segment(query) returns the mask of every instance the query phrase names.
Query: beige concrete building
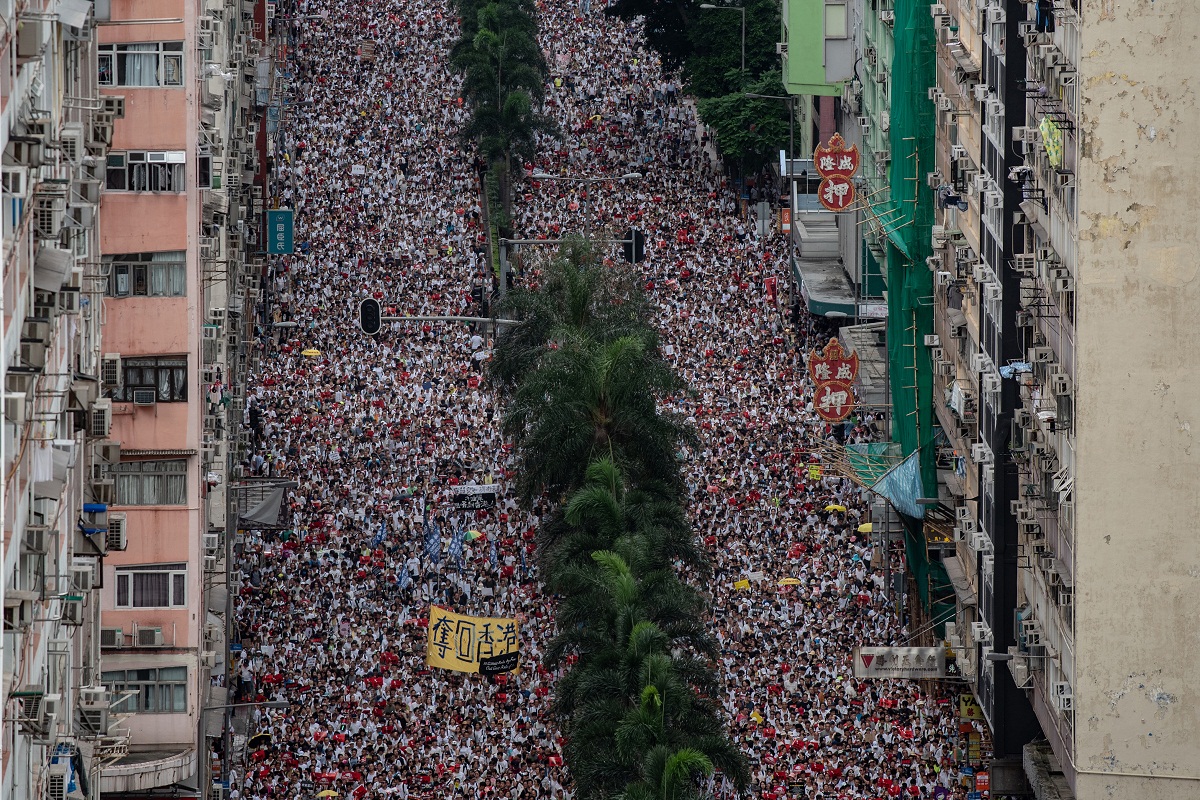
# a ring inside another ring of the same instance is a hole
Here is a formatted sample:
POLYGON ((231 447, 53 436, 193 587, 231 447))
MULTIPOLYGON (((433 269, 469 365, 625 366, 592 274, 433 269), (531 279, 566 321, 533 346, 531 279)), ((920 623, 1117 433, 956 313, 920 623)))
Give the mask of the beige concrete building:
POLYGON ((1191 0, 1134 4, 1101 0, 945 0, 930 7, 938 30, 939 149, 936 181, 948 183, 951 203, 939 202, 935 259, 935 376, 946 402, 935 410, 948 440, 945 498, 958 505, 955 549, 942 557, 959 599, 949 637, 997 740, 991 791, 1001 793, 1010 785, 1041 798, 1194 798, 1200 796, 1200 709, 1194 663, 1200 640, 1193 621, 1200 615, 1200 541, 1189 528, 1200 511, 1193 426, 1200 411, 1200 355, 1192 342, 1200 326, 1200 284, 1196 280, 1200 205, 1190 187, 1200 175, 1200 158, 1189 142, 1198 111, 1200 16, 1191 0), (1030 787, 1015 787, 1022 772, 1030 787))

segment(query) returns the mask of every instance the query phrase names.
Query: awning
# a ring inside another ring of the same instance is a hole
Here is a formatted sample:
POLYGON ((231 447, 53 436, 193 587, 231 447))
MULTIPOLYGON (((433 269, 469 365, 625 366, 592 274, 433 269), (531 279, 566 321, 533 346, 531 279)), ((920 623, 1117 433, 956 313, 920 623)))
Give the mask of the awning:
POLYGON ((844 345, 847 352, 858 354, 860 367, 856 382, 860 404, 868 406, 884 406, 888 404, 886 329, 886 322, 875 322, 865 324, 843 327, 838 330, 839 341, 844 345))
POLYGON ((801 258, 796 260, 795 266, 800 278, 801 294, 809 311, 814 315, 841 318, 852 318, 856 316, 856 293, 841 263, 835 258, 808 259, 801 258))
POLYGON ((34 285, 37 290, 56 292, 60 290, 65 282, 73 264, 74 258, 72 252, 67 249, 43 246, 38 252, 35 263, 34 278, 34 285))
POLYGON ((914 519, 924 519, 927 509, 916 501, 923 496, 919 462, 919 448, 907 457, 900 457, 900 445, 894 441, 862 444, 848 444, 845 449, 849 465, 859 482, 891 502, 896 510, 914 519))
POLYGON ((59 0, 58 15, 58 20, 69 27, 82 28, 86 23, 87 18, 93 4, 90 0, 59 0))
POLYGON ((182 456, 189 456, 196 455, 198 451, 193 448, 182 448, 178 449, 122 449, 122 457, 141 457, 182 456))
POLYGON ((972 606, 977 605, 977 595, 971 588, 961 561, 956 555, 943 560, 942 564, 953 587, 960 604, 964 606, 972 606))
POLYGON ((279 521, 280 511, 286 490, 282 487, 277 487, 267 492, 262 501, 241 516, 241 523, 251 526, 275 527, 279 521))

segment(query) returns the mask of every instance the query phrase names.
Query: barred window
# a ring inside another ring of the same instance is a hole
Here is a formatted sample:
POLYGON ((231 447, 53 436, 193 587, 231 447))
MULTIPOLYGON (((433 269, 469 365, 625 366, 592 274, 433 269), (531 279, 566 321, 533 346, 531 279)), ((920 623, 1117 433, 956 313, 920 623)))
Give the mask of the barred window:
POLYGON ((106 161, 106 189, 116 191, 153 192, 182 192, 186 190, 186 157, 184 151, 129 151, 108 154, 106 161))
POLYGON ((183 42, 151 42, 145 43, 104 44, 98 46, 98 83, 102 86, 154 87, 183 87, 183 42))
POLYGON ((167 357, 129 357, 121 359, 122 385, 120 389, 113 392, 113 399, 120 401, 132 401, 134 391, 140 389, 154 389, 157 402, 185 402, 188 398, 187 356, 169 356, 167 357))

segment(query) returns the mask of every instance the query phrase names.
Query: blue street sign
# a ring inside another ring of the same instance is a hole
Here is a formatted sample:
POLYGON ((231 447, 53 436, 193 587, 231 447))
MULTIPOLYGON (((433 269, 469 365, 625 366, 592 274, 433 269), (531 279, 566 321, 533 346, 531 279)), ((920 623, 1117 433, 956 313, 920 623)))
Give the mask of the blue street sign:
POLYGON ((267 210, 267 254, 290 254, 294 252, 293 241, 293 211, 289 209, 267 210))

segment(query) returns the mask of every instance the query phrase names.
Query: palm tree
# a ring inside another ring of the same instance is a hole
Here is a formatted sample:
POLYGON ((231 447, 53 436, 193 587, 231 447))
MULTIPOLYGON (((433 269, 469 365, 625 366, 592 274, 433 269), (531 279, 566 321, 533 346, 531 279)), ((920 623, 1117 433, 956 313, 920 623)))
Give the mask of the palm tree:
POLYGON ((660 413, 656 401, 682 389, 682 382, 656 352, 652 335, 631 333, 604 344, 576 334, 544 353, 536 368, 527 374, 514 393, 502 424, 505 434, 516 443, 522 468, 517 490, 526 504, 547 491, 554 502, 582 483, 587 467, 594 458, 606 455, 634 481, 660 480, 677 489, 682 485, 677 455, 683 443, 694 441, 694 434, 678 416, 660 413))
POLYGON ((698 800, 702 796, 698 790, 697 779, 710 776, 715 768, 712 760, 702 752, 693 748, 683 748, 673 751, 664 746, 657 746, 646 751, 641 770, 642 779, 627 786, 619 796, 619 800, 698 800))
POLYGON ((711 567, 703 551, 697 547, 695 537, 679 502, 679 496, 666 484, 654 481, 642 486, 629 486, 618 466, 606 455, 588 465, 582 486, 568 498, 564 506, 554 510, 538 529, 538 561, 540 574, 551 591, 566 593, 559 578, 567 568, 592 565, 592 553, 608 549, 619 554, 640 577, 663 569, 673 574, 677 564, 704 578, 711 573, 711 567))
MULTIPOLYGON (((574 334, 586 335, 603 343, 635 332, 657 337, 647 322, 650 312, 633 270, 623 266, 595 269, 595 253, 592 245, 581 238, 569 238, 563 242, 541 277, 541 284, 535 291, 521 286, 509 293, 498 309, 507 317, 520 320, 520 324, 504 329, 498 342, 490 366, 490 378, 510 393, 546 354, 547 343, 560 341, 574 334)), ((657 338, 650 338, 653 348, 657 351, 657 338)))
POLYGON ((581 602, 572 602, 566 614, 560 609, 558 634, 547 649, 547 663, 555 664, 569 651, 579 658, 557 685, 555 707, 569 737, 565 753, 575 782, 584 797, 606 797, 619 792, 638 777, 644 755, 653 747, 681 748, 690 747, 702 752, 739 784, 745 780, 746 768, 740 754, 723 735, 723 729, 713 697, 716 690, 715 674, 709 662, 688 652, 686 637, 675 636, 647 619, 643 584, 618 554, 597 551, 591 581, 594 588, 590 615, 581 602))

